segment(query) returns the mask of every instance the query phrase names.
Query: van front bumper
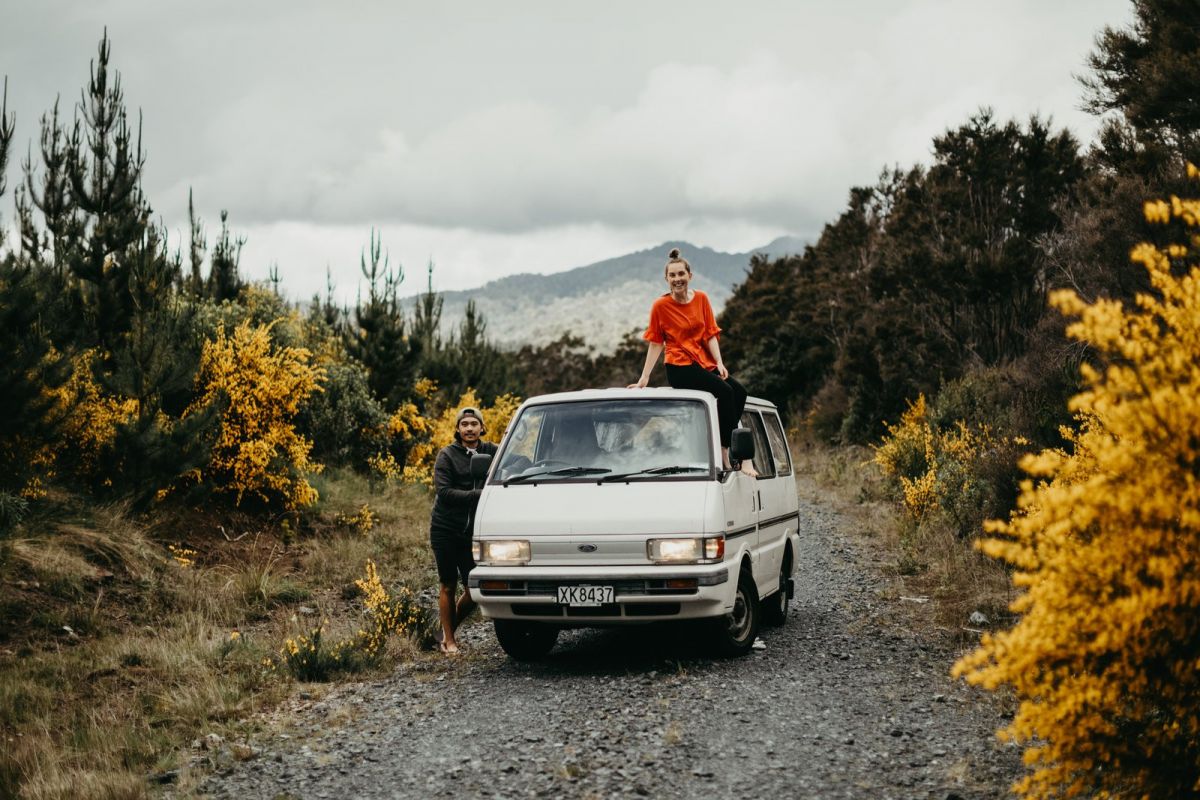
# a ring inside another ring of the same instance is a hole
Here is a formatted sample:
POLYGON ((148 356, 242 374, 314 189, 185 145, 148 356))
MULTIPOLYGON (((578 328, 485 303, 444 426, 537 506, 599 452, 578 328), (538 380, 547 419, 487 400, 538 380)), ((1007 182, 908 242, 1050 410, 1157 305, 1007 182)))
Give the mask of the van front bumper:
POLYGON ((573 626, 628 624, 713 617, 726 613, 732 608, 734 587, 730 581, 729 569, 724 563, 691 567, 629 566, 597 567, 476 567, 468 577, 468 590, 485 617, 545 622, 573 626), (614 593, 614 602, 591 606, 565 605, 557 602, 559 586, 612 586, 614 593), (696 585, 679 588, 678 581, 694 581, 696 585))

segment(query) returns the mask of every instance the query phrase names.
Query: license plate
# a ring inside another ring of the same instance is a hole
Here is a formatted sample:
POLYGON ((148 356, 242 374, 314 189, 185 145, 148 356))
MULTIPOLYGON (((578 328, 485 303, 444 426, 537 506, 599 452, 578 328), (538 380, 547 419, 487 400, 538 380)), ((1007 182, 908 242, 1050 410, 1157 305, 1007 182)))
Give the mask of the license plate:
POLYGON ((579 586, 558 586, 557 591, 557 602, 562 605, 575 606, 599 606, 605 604, 610 604, 614 602, 614 587, 608 586, 577 585, 579 586))

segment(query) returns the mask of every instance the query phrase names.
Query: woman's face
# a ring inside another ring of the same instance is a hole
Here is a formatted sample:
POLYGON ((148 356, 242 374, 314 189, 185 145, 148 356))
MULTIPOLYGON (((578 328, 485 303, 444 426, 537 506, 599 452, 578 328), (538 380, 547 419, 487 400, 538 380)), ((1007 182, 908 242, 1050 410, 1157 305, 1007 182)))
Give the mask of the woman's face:
POLYGON ((671 262, 666 269, 666 280, 670 289, 673 294, 682 294, 687 292, 692 276, 686 265, 680 262, 671 262))

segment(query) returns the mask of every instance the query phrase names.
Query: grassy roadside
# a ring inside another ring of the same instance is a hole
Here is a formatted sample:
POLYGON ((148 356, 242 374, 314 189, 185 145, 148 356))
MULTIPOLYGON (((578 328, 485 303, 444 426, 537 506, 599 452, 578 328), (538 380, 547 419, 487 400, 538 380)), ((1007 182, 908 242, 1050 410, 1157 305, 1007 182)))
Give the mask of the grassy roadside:
MULTIPOLYGON (((255 710, 272 707, 294 690, 295 681, 278 661, 282 644, 323 624, 325 641, 352 638, 364 625, 364 598, 357 584, 368 560, 375 562, 382 585, 394 593, 401 584, 417 592, 435 581, 426 541, 429 495, 424 487, 394 486, 373 490, 364 479, 349 473, 333 473, 318 480, 322 498, 317 510, 297 520, 274 520, 216 511, 166 510, 149 519, 138 518, 120 506, 96 507, 70 495, 53 496, 0 548, 0 798, 139 798, 152 795, 158 780, 186 789, 197 771, 191 761, 198 755, 200 767, 213 766, 219 754, 191 746, 213 733, 232 745, 220 749, 219 758, 250 757, 250 749, 236 744, 246 736, 255 710)), ((416 656, 423 630, 413 638, 389 636, 384 652, 340 664, 352 672, 385 670, 398 659, 416 656)))
MULTIPOLYGON (((139 798, 153 795, 159 779, 186 791, 204 769, 253 754, 242 745, 260 711, 280 704, 298 685, 285 669, 264 667, 265 658, 278 661, 282 644, 324 622, 327 641, 351 636, 363 626, 364 603, 358 586, 368 560, 375 562, 385 587, 431 588, 435 580, 426 544, 429 495, 425 488, 394 485, 375 490, 360 476, 336 472, 319 478, 320 508, 299 520, 268 520, 254 516, 177 509, 140 520, 120 506, 96 507, 71 496, 55 496, 3 546, 0 569, 0 798, 139 798), (214 733, 227 745, 216 750, 191 746, 214 733)), ((801 496, 835 506, 871 541, 895 596, 921 604, 912 618, 929 633, 972 644, 976 636, 967 621, 979 609, 994 623, 1004 618, 1012 590, 1006 572, 934 520, 918 525, 905 517, 867 448, 833 448, 801 441, 794 447, 801 496)), ((418 657, 418 641, 393 636, 383 657, 346 665, 352 670, 333 677, 385 670, 398 659, 418 657)))
POLYGON ((856 523, 858 533, 872 542, 884 573, 891 581, 891 595, 902 602, 928 609, 925 613, 910 615, 925 633, 948 638, 955 643, 975 645, 980 627, 970 621, 973 611, 982 613, 992 628, 1011 619, 1008 607, 1014 595, 1006 567, 976 551, 973 540, 957 537, 950 522, 934 517, 918 523, 906 515, 899 504, 897 490, 873 462, 873 451, 865 447, 832 447, 793 436, 800 497, 833 505, 841 514, 856 523))

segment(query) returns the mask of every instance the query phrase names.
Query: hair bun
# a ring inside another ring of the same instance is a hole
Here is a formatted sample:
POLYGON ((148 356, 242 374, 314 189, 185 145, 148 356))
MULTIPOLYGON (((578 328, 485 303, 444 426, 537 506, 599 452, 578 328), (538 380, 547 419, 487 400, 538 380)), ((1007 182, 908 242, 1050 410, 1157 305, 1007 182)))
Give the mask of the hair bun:
POLYGON ((675 259, 679 258, 680 254, 679 248, 672 248, 668 255, 669 259, 675 259))

